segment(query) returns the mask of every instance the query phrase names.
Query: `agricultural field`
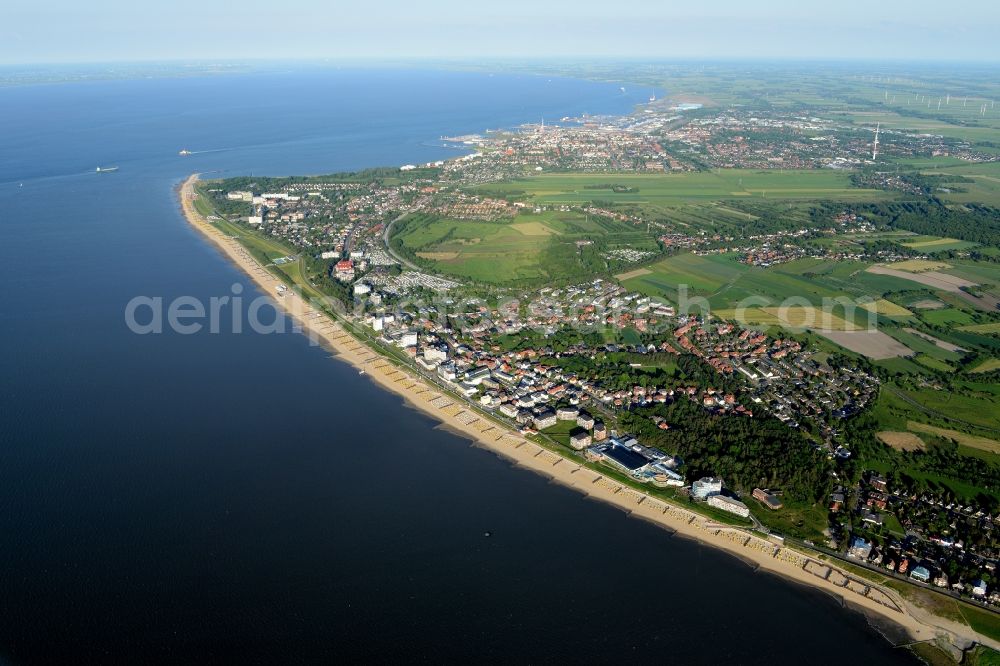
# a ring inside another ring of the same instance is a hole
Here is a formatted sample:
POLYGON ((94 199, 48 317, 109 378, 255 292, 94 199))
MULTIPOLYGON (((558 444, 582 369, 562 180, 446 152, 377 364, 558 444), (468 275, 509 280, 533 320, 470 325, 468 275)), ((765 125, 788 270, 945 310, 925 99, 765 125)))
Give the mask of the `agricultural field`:
POLYGON ((791 330, 840 331, 853 331, 859 328, 856 324, 845 319, 832 312, 825 312, 815 307, 794 305, 787 307, 773 307, 715 310, 713 315, 722 319, 736 321, 743 324, 760 324, 768 326, 779 326, 791 330))
MULTIPOLYGON (((950 264, 942 262, 920 259, 912 259, 901 261, 891 264, 892 269, 911 272, 936 271, 951 268, 950 264)), ((909 246, 909 243, 901 243, 901 244, 909 246)))
POLYGON ((846 331, 825 330, 819 333, 824 337, 844 348, 873 360, 881 360, 909 356, 913 354, 912 350, 880 330, 846 331))
MULTIPOLYGON (((953 175, 962 176, 973 179, 973 183, 958 183, 950 193, 941 193, 941 197, 947 201, 958 203, 981 203, 993 206, 1000 206, 1000 163, 988 163, 970 164, 965 161, 957 164, 937 165, 920 172, 929 175, 953 175)), ((992 130, 995 142, 996 129, 992 130)))
POLYGON ((980 373, 991 372, 996 370, 1000 370, 1000 358, 988 358, 970 369, 969 371, 973 373, 980 373))
POLYGON ((961 445, 995 454, 1000 454, 1000 441, 983 437, 972 435, 952 429, 938 427, 910 420, 907 424, 908 431, 923 433, 946 439, 952 440, 961 445))
POLYGON ((946 238, 931 236, 915 236, 899 243, 910 249, 928 253, 938 252, 952 250, 965 250, 973 247, 977 247, 977 243, 950 238, 946 238))
POLYGON ((886 275, 912 281, 935 289, 953 292, 958 292, 963 287, 970 287, 977 286, 974 282, 932 269, 915 271, 898 269, 898 265, 911 262, 901 262, 887 266, 876 265, 868 268, 867 272, 874 274, 886 275))
POLYGON ((937 372, 950 372, 954 370, 954 367, 930 355, 923 353, 919 353, 914 358, 915 361, 921 365, 937 372))
MULTIPOLYGON (((939 346, 921 334, 914 332, 914 329, 899 328, 892 326, 883 326, 881 330, 910 349, 916 354, 922 356, 926 359, 934 359, 946 363, 950 362, 955 363, 962 359, 962 354, 954 351, 950 351, 939 346)), ((954 369, 949 366, 945 368, 933 363, 921 362, 924 366, 932 369, 944 371, 954 369)))
POLYGON ((913 318, 913 313, 905 308, 885 299, 879 299, 873 302, 862 304, 862 307, 877 314, 886 316, 892 318, 913 318))
POLYGON ((880 201, 895 198, 885 191, 856 188, 851 185, 848 174, 830 170, 776 170, 720 169, 714 171, 661 174, 614 173, 610 174, 574 173, 545 174, 503 183, 492 183, 478 187, 480 191, 511 197, 529 197, 538 204, 577 204, 597 200, 618 203, 676 204, 734 199, 791 200, 880 201), (623 186, 616 191, 600 185, 623 186))
POLYGON ((957 324, 963 326, 972 322, 973 320, 972 316, 966 311, 954 308, 927 310, 920 312, 920 319, 931 325, 953 325, 957 324))
POLYGON ((889 430, 907 430, 909 422, 927 423, 950 430, 961 428, 975 435, 989 439, 1000 438, 1000 397, 997 393, 998 387, 972 381, 955 381, 948 390, 928 387, 914 388, 904 388, 893 383, 885 384, 880 394, 877 411, 883 428, 889 430))
POLYGON ((991 322, 991 323, 968 325, 964 325, 960 327, 960 330, 986 334, 1000 334, 1000 322, 991 322))
POLYGON ((793 304, 821 306, 824 298, 850 297, 850 292, 840 286, 847 281, 832 274, 829 281, 797 273, 796 269, 784 270, 784 266, 765 268, 748 266, 737 261, 735 256, 726 254, 700 255, 685 253, 668 257, 645 267, 646 272, 623 280, 626 288, 677 302, 681 293, 688 297, 705 299, 711 308, 727 310, 743 306, 754 307, 766 307, 777 306, 787 299, 797 299, 793 304))
POLYGON ((910 327, 905 327, 903 330, 908 333, 916 336, 924 340, 933 344, 940 349, 954 353, 963 353, 968 351, 959 346, 910 327))
POLYGON ((881 431, 877 433, 878 439, 896 450, 905 451, 912 451, 923 450, 926 445, 921 438, 911 432, 889 431, 881 431))

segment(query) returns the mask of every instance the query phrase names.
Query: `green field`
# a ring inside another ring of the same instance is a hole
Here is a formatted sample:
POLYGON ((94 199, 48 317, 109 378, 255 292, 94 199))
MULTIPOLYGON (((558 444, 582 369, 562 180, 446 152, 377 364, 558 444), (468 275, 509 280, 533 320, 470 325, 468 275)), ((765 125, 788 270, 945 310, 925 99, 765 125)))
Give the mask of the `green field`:
MULTIPOLYGON (((672 256, 645 267, 643 274, 630 276, 622 282, 629 289, 677 302, 684 286, 688 298, 705 298, 713 310, 730 311, 742 305, 755 308, 777 306, 789 299, 796 299, 792 304, 819 306, 827 299, 878 298, 882 290, 869 284, 878 281, 860 279, 865 264, 857 262, 828 262, 806 259, 768 268, 752 267, 738 262, 735 256, 722 254, 702 255, 685 253, 672 256)), ((859 305, 852 316, 838 305, 832 314, 858 324, 866 324, 869 312, 859 305)))
POLYGON ((778 170, 720 169, 711 171, 670 174, 646 174, 624 173, 602 174, 579 173, 539 175, 504 183, 496 183, 480 186, 480 190, 503 195, 531 197, 534 202, 543 204, 578 203, 596 200, 620 203, 678 204, 687 202, 712 201, 727 199, 872 201, 891 199, 893 195, 883 191, 852 188, 848 174, 830 170, 778 170), (623 185, 633 191, 617 192, 610 188, 599 189, 599 185, 623 185))
POLYGON ((922 252, 931 253, 952 250, 965 250, 977 246, 977 243, 950 238, 930 236, 913 236, 899 242, 900 244, 908 248, 922 252))
POLYGON ((907 319, 913 317, 913 313, 900 305, 884 299, 879 299, 874 302, 863 306, 866 309, 891 318, 898 319, 907 319))
POLYGON ((991 372, 995 370, 1000 370, 1000 359, 996 358, 988 358, 970 369, 970 372, 979 373, 991 372))
POLYGON ((960 326, 960 330, 966 331, 970 331, 975 333, 994 334, 1000 333, 1000 322, 990 322, 992 323, 969 325, 960 326))
MULTIPOLYGON (((963 108, 960 102, 953 99, 951 105, 944 105, 939 113, 935 107, 934 114, 940 114, 940 118, 913 117, 906 115, 909 111, 926 112, 926 108, 919 108, 915 105, 904 103, 903 96, 899 96, 898 103, 883 111, 860 111, 841 115, 836 113, 832 117, 847 119, 858 125, 874 126, 877 121, 884 128, 936 134, 959 139, 974 141, 993 140, 1000 128, 993 126, 975 126, 968 122, 959 124, 963 121, 979 121, 979 105, 972 105, 963 108), (947 122, 953 120, 958 122, 947 122)), ((943 157, 925 160, 933 165, 953 163, 959 161, 952 158, 943 157)))
POLYGON ((954 367, 925 353, 919 353, 913 360, 930 369, 941 372, 950 372, 954 370, 954 367))
POLYGON ((920 318, 929 324, 936 325, 952 325, 957 324, 962 325, 971 323, 973 320, 971 315, 966 311, 953 308, 947 308, 936 310, 924 310, 920 311, 920 318))
MULTIPOLYGON (((965 176, 973 179, 975 183, 958 183, 954 185, 955 192, 940 194, 946 200, 961 203, 977 202, 996 206, 1000 205, 1000 163, 992 162, 973 164, 961 162, 957 164, 938 165, 922 170, 922 173, 965 176)), ((996 141, 996 137, 1000 130, 991 129, 992 141, 996 141)))
POLYGON ((492 284, 539 283, 554 280, 585 279, 609 269, 603 254, 619 247, 655 252, 660 251, 653 236, 629 223, 595 219, 580 213, 547 211, 539 214, 523 213, 511 220, 496 222, 451 219, 432 216, 416 216, 396 225, 392 243, 416 262, 432 271, 492 284), (578 241, 590 242, 589 246, 577 246, 578 241))
POLYGON ((1000 387, 973 381, 955 381, 949 390, 936 390, 932 388, 912 388, 906 389, 894 384, 887 384, 880 393, 876 406, 876 413, 882 430, 908 430, 908 424, 912 422, 928 423, 949 430, 962 429, 970 434, 989 439, 1000 439, 1000 387))

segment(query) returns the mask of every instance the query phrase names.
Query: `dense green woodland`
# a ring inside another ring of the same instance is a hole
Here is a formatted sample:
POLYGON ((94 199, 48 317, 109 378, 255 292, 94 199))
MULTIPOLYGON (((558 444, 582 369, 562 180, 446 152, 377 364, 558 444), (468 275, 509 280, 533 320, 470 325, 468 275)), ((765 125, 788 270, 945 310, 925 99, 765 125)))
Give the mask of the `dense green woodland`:
POLYGON ((925 235, 949 237, 1000 248, 1000 209, 978 204, 966 204, 962 206, 950 206, 935 197, 920 201, 862 204, 852 206, 852 210, 875 224, 925 235))
POLYGON ((405 182, 438 177, 441 170, 436 168, 421 168, 403 172, 397 167, 377 167, 354 172, 343 172, 323 175, 278 177, 258 176, 253 175, 232 177, 225 179, 225 187, 227 191, 251 190, 258 194, 264 192, 280 192, 286 187, 299 184, 362 183, 405 182))
POLYGON ((624 413, 620 419, 623 428, 638 435, 644 443, 678 455, 684 459, 686 476, 692 479, 713 475, 721 475, 728 487, 749 495, 756 486, 784 491, 786 497, 796 501, 815 502, 823 500, 832 488, 831 463, 800 434, 771 417, 740 418, 727 415, 710 415, 697 403, 682 399, 673 403, 624 413), (671 426, 669 430, 661 430, 652 421, 652 416, 663 416, 671 426))

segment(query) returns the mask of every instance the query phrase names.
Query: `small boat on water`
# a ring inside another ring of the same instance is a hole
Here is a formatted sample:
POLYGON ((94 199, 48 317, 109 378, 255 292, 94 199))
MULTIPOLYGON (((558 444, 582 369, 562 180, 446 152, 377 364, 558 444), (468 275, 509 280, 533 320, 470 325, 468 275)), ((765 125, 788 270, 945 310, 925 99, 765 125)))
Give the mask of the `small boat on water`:
POLYGON ((119 170, 119 166, 106 167, 102 167, 98 166, 96 169, 96 173, 106 173, 115 172, 119 170))
POLYGON ((180 156, 184 156, 191 155, 191 151, 190 151, 186 149, 182 149, 179 153, 180 156))
POLYGON ((366 375, 366 371, 362 369, 363 370, 359 370, 358 374, 364 376, 362 375, 366 375))

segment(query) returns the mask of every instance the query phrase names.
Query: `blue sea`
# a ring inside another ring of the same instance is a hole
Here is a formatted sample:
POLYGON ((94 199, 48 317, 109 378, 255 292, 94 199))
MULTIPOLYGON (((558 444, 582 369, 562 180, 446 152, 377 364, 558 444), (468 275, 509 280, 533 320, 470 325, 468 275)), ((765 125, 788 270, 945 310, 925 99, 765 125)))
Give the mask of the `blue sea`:
POLYGON ((694 664, 909 663, 913 660, 837 599, 755 571, 738 559, 679 538, 520 469, 448 432, 298 334, 135 335, 125 326, 124 307, 134 296, 208 298, 255 287, 187 225, 180 214, 173 188, 191 172, 282 175, 320 173, 445 158, 457 154, 438 137, 582 114, 625 113, 651 91, 569 79, 443 71, 293 68, 285 71, 0 88, 0 662, 16 664, 145 663, 309 663, 343 661, 664 662, 694 664), (95 174, 97 167, 119 166, 115 173, 95 174))

